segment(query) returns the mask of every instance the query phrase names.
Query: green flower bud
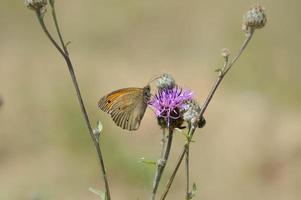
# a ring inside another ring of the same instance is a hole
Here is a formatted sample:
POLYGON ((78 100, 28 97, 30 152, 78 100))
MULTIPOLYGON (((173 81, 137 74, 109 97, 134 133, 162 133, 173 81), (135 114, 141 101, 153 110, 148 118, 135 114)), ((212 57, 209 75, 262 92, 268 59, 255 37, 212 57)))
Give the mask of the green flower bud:
POLYGON ((165 74, 163 74, 157 79, 156 83, 157 87, 159 90, 164 89, 171 89, 175 87, 175 81, 171 75, 167 74, 163 73, 165 74))
POLYGON ((267 18, 263 7, 259 5, 255 5, 249 10, 248 10, 244 16, 242 29, 246 32, 250 32, 252 30, 259 29, 264 27, 267 21, 267 18))

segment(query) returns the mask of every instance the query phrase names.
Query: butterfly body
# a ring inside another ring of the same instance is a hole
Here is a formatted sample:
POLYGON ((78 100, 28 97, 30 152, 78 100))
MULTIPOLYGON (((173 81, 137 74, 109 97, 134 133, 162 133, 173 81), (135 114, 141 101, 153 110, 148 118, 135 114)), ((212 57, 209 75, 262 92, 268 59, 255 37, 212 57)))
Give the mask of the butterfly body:
POLYGON ((115 123, 115 124, 124 129, 131 131, 137 130, 139 127, 142 119, 146 110, 148 101, 149 101, 151 95, 150 92, 150 86, 148 85, 143 88, 139 88, 133 87, 129 88, 125 88, 114 91, 105 96, 100 99, 98 103, 98 107, 103 111, 109 114, 115 123))

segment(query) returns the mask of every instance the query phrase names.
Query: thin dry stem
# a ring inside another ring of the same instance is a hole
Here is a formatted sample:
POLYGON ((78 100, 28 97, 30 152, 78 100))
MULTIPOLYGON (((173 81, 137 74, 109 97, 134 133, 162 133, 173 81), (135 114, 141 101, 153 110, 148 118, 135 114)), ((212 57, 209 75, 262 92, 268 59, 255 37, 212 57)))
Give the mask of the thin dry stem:
POLYGON ((94 145, 97 152, 98 157, 101 170, 101 174, 102 174, 105 185, 106 193, 106 199, 109 200, 111 199, 109 187, 103 158, 99 143, 97 140, 94 136, 92 127, 87 113, 77 81, 73 66, 66 47, 64 44, 63 39, 60 32, 59 27, 56 20, 55 10, 53 10, 54 14, 55 22, 57 31, 59 35, 61 42, 63 46, 63 50, 53 38, 49 32, 44 22, 42 14, 38 11, 36 12, 40 24, 43 30, 48 38, 63 57, 65 59, 74 87, 76 91, 77 96, 81 110, 87 126, 89 133, 94 145))
POLYGON ((243 52, 247 46, 249 42, 254 34, 254 33, 253 29, 247 36, 243 43, 242 47, 240 49, 237 54, 229 64, 224 67, 221 73, 218 77, 213 86, 208 96, 207 97, 205 102, 201 109, 200 116, 203 116, 204 112, 205 112, 217 89, 224 77, 232 67, 238 59, 243 52))
POLYGON ((60 30, 60 28, 58 24, 56 13, 55 8, 55 6, 51 6, 52 10, 53 22, 54 20, 55 27, 57 31, 59 38, 60 41, 64 51, 66 55, 69 55, 69 53, 66 45, 63 39, 62 34, 60 30))
POLYGON ((186 178, 186 200, 189 200, 190 196, 190 183, 189 168, 189 154, 190 150, 189 147, 189 143, 187 146, 187 150, 185 152, 185 170, 186 174, 185 172, 186 178))
POLYGON ((160 181, 164 170, 169 157, 169 155, 171 148, 173 137, 173 129, 169 128, 169 132, 167 138, 167 143, 164 149, 164 153, 162 154, 157 166, 157 168, 154 179, 153 184, 153 188, 152 193, 151 200, 155 200, 155 198, 160 181))
MULTIPOLYGON (((236 55, 229 64, 227 61, 226 64, 222 69, 209 94, 206 99, 205 103, 202 107, 200 114, 200 118, 203 116, 217 89, 225 76, 229 71, 238 59, 246 48, 248 44, 252 38, 254 34, 254 30, 252 30, 247 34, 246 38, 243 43, 242 46, 236 55)), ((163 194, 160 199, 163 200, 165 199, 173 182, 174 179, 180 165, 183 160, 184 156, 187 152, 189 148, 189 140, 185 145, 181 154, 180 155, 172 174, 164 191, 163 194)), ((196 129, 192 129, 194 130, 191 130, 191 139, 193 135, 196 129)))
POLYGON ((186 150, 184 151, 182 151, 178 159, 175 167, 172 173, 170 178, 169 179, 167 184, 161 197, 160 196, 160 200, 164 200, 166 197, 170 189, 174 179, 176 175, 181 164, 186 152, 186 150))
POLYGON ((196 127, 196 124, 193 124, 189 123, 188 126, 188 135, 186 136, 187 141, 185 146, 183 147, 186 149, 185 154, 185 168, 186 184, 186 194, 185 199, 188 200, 189 200, 190 196, 190 176, 189 172, 190 166, 189 167, 190 149, 190 145, 192 132, 191 131, 196 129, 192 127, 196 127))

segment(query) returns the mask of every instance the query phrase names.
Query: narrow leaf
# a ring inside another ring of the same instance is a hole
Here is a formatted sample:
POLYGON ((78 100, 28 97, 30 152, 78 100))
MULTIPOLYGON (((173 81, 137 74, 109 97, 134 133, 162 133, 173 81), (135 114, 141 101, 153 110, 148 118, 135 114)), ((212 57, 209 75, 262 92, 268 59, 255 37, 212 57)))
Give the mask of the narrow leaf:
POLYGON ((89 191, 95 194, 100 197, 101 200, 106 200, 107 198, 106 199, 106 194, 103 192, 99 190, 97 190, 93 188, 89 188, 89 191))
POLYGON ((147 160, 144 158, 140 158, 142 159, 138 162, 140 162, 144 164, 151 165, 155 165, 158 163, 156 161, 152 160, 147 160))

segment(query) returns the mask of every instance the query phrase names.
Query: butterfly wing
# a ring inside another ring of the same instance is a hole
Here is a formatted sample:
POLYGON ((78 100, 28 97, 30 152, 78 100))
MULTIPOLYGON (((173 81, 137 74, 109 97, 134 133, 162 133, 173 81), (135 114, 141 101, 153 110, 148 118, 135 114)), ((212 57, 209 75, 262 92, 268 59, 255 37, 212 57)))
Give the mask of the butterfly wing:
POLYGON ((112 119, 118 126, 122 128, 130 131, 137 130, 144 115, 147 106, 147 102, 145 101, 144 94, 144 88, 125 88, 113 92, 101 98, 98 104, 99 108, 105 112, 111 115, 112 119))

